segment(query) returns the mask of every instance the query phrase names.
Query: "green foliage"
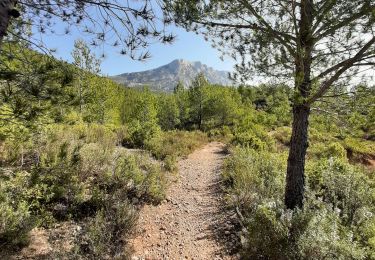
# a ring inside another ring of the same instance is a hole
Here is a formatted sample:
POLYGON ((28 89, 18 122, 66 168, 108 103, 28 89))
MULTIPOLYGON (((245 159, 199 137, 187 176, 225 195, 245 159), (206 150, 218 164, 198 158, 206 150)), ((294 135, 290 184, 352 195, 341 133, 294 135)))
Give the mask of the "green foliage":
POLYGON ((338 99, 341 108, 336 111, 326 102, 319 102, 312 110, 306 182, 308 187, 305 206, 302 210, 286 211, 283 204, 287 150, 291 136, 290 89, 282 85, 241 86, 237 88, 226 87, 209 84, 203 75, 199 75, 190 87, 186 88, 180 83, 173 93, 154 93, 147 89, 131 89, 120 86, 107 78, 95 75, 99 69, 86 46, 77 46, 76 61, 79 68, 10 45, 6 48, 16 48, 15 58, 1 56, 1 61, 9 68, 1 67, 0 134, 0 242, 9 245, 26 243, 29 230, 36 226, 52 227, 55 222, 70 220, 81 224, 83 230, 77 238, 71 257, 110 258, 115 255, 122 257, 125 238, 134 223, 138 204, 147 203, 158 203, 165 198, 166 172, 177 172, 177 161, 210 140, 219 140, 234 144, 232 154, 225 162, 223 177, 227 187, 229 203, 241 213, 248 232, 244 233, 244 256, 256 259, 375 259, 374 186, 371 173, 366 174, 347 163, 367 163, 374 158, 375 150, 373 142, 374 118, 372 87, 357 86, 358 93, 338 99), (23 64, 20 58, 24 54, 33 63, 23 64), (142 152, 138 149, 125 150, 122 146, 147 150, 142 152), (334 114, 330 118, 321 111, 334 114))
MULTIPOLYGON (((274 149, 275 144, 273 139, 268 133, 265 127, 258 121, 259 119, 256 114, 248 114, 237 123, 233 131, 234 135, 232 142, 233 144, 255 149, 260 150, 274 149)), ((263 120, 262 116, 259 120, 263 120)))
POLYGON ((290 127, 278 127, 280 128, 276 128, 272 135, 277 141, 286 146, 288 146, 290 145, 290 141, 292 130, 290 127))
POLYGON ((118 137, 113 129, 100 125, 51 125, 34 140, 30 150, 25 150, 25 154, 30 154, 30 160, 25 161, 24 167, 25 171, 19 172, 12 168, 7 171, 1 172, 0 199, 0 205, 3 214, 0 214, 1 228, 0 239, 9 244, 15 244, 23 242, 27 236, 27 232, 33 227, 42 225, 48 228, 57 221, 66 220, 82 221, 89 223, 86 229, 87 236, 82 243, 89 246, 88 251, 78 251, 80 255, 91 255, 97 257, 117 253, 123 243, 119 236, 127 234, 134 222, 134 210, 127 200, 131 201, 136 204, 147 202, 157 203, 164 199, 165 195, 166 180, 160 164, 152 161, 145 155, 130 154, 122 148, 116 147, 118 137), (92 220, 88 220, 92 216, 97 216, 92 220), (97 236, 102 233, 105 237, 97 236))
POLYGON ((27 173, 23 172, 19 172, 12 176, 6 176, 4 171, 0 177, 1 184, 0 182, 0 240, 2 244, 18 245, 27 243, 28 237, 28 233, 33 227, 35 222, 30 211, 30 205, 22 197, 22 187, 27 184, 27 173))
POLYGON ((150 91, 146 89, 143 91, 130 91, 126 94, 121 113, 122 120, 127 126, 128 137, 124 139, 124 144, 131 147, 144 147, 147 142, 153 138, 157 137, 161 131, 159 124, 158 126, 157 109, 157 101, 155 95, 150 92, 150 91))
POLYGON ((147 149, 158 159, 164 159, 168 157, 173 157, 169 159, 186 156, 196 149, 203 145, 203 144, 207 142, 207 136, 203 133, 199 131, 190 132, 184 131, 168 131, 170 132, 165 132, 160 136, 151 140, 147 145, 147 149))
POLYGON ((307 172, 308 190, 304 208, 291 211, 285 209, 283 202, 283 195, 285 176, 286 154, 274 154, 267 152, 261 152, 250 149, 236 148, 225 162, 223 177, 228 186, 228 196, 230 204, 241 212, 246 231, 243 235, 244 249, 243 255, 247 259, 372 259, 374 247, 374 212, 375 186, 363 171, 351 165, 346 161, 336 157, 314 161, 308 165, 307 172))
POLYGON ((344 146, 348 151, 353 160, 359 160, 364 157, 370 156, 374 156, 375 152, 375 146, 374 142, 352 138, 346 138, 343 143, 344 146))
POLYGON ((90 220, 85 228, 87 233, 85 237, 76 240, 75 242, 78 246, 76 255, 83 255, 98 258, 107 258, 114 255, 117 257, 126 257, 128 256, 126 251, 124 251, 122 242, 127 238, 123 236, 130 232, 134 226, 136 219, 136 214, 135 210, 131 204, 125 200, 124 202, 117 199, 113 204, 108 203, 104 208, 98 211, 94 217, 90 219, 90 220))
POLYGON ((161 95, 158 99, 158 112, 157 114, 158 122, 162 130, 166 131, 175 129, 180 123, 180 110, 175 95, 171 95, 165 94, 166 95, 161 95))
POLYGON ((308 155, 312 155, 317 157, 318 158, 326 158, 335 157, 345 159, 347 158, 347 152, 346 150, 341 143, 337 142, 332 142, 328 143, 315 143, 311 144, 308 150, 308 155))

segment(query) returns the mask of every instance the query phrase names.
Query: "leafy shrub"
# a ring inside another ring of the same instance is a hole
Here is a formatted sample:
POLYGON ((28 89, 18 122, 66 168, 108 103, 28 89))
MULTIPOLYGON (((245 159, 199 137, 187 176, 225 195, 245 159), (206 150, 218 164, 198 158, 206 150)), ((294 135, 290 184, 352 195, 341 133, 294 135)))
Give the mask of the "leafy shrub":
POLYGON ((308 155, 316 156, 319 159, 324 158, 329 159, 327 158, 333 157, 342 159, 346 159, 347 157, 346 158, 347 153, 344 147, 338 142, 332 142, 330 143, 315 143, 311 145, 310 146, 308 150, 308 155))
POLYGON ((118 189, 124 189, 137 198, 157 203, 161 201, 165 196, 165 191, 166 181, 164 175, 161 170, 160 166, 149 162, 146 157, 137 155, 128 155, 126 156, 122 156, 117 159, 114 166, 113 171, 107 173, 107 178, 106 182, 114 188, 118 189))
POLYGON ((292 129, 289 127, 278 127, 280 128, 276 128, 272 135, 277 141, 284 145, 288 146, 290 145, 290 141, 292 129))
POLYGON ((233 137, 232 143, 235 145, 240 145, 244 147, 252 148, 258 150, 264 150, 267 148, 267 144, 264 142, 254 134, 247 132, 243 132, 245 133, 239 133, 235 134, 234 139, 233 137))
POLYGON ((175 130, 162 133, 162 135, 152 139, 148 142, 146 148, 158 159, 164 159, 168 156, 179 157, 186 156, 196 149, 202 145, 207 142, 207 138, 205 134, 199 131, 188 132, 186 131, 179 131, 175 130))
POLYGON ((318 162, 308 168, 308 175, 310 184, 318 196, 325 202, 340 210, 340 218, 348 224, 353 224, 354 219, 358 211, 364 208, 372 208, 375 201, 374 194, 370 193, 375 191, 370 182, 369 178, 362 172, 344 161, 332 158, 329 160, 323 160, 318 162))
POLYGON ((283 203, 283 197, 286 157, 266 152, 257 152, 251 149, 236 148, 232 151, 233 155, 226 160, 223 175, 228 187, 229 202, 241 212, 244 224, 246 228, 243 253, 245 259, 373 259, 375 235, 375 210, 374 203, 375 187, 369 178, 362 172, 344 160, 336 158, 322 159, 309 164, 307 168, 307 188, 306 197, 303 209, 287 210, 283 203))
POLYGON ((113 204, 107 203, 106 207, 98 211, 95 216, 88 223, 86 227, 87 233, 85 231, 85 236, 80 238, 75 242, 79 246, 78 251, 80 255, 90 256, 94 258, 111 258, 111 256, 115 256, 118 258, 126 258, 126 253, 124 247, 126 236, 135 224, 136 216, 135 210, 129 202, 116 200, 113 204))
POLYGON ((177 158, 175 156, 171 155, 167 155, 164 160, 164 168, 168 171, 173 173, 177 172, 178 169, 177 164, 177 158))
POLYGON ((118 253, 123 245, 123 236, 134 222, 134 210, 130 202, 137 204, 147 202, 157 203, 164 199, 166 182, 160 163, 145 155, 131 154, 125 149, 115 146, 118 141, 118 137, 115 131, 108 127, 97 125, 84 125, 78 124, 67 128, 61 125, 51 125, 40 134, 38 139, 34 141, 32 152, 36 159, 31 161, 25 171, 18 171, 14 168, 7 169, 6 174, 0 171, 0 241, 12 244, 22 243, 33 226, 43 226, 50 229, 56 221, 68 220, 84 223, 90 222, 84 230, 81 238, 83 243, 77 250, 77 257, 90 256, 95 258, 110 257, 118 253), (91 216, 97 216, 91 220, 91 216))
POLYGON ((239 145, 241 146, 258 150, 273 150, 275 147, 275 142, 263 126, 256 123, 252 122, 253 119, 246 119, 235 127, 232 142, 235 145, 239 145))
POLYGON ((154 138, 156 138, 160 135, 161 131, 160 127, 158 125, 151 122, 147 122, 142 124, 140 121, 134 120, 128 126, 128 139, 125 140, 125 145, 129 147, 139 147, 143 148, 146 144, 148 142, 154 138))
POLYGON ((230 184, 230 193, 232 197, 232 203, 238 206, 246 208, 246 214, 251 214, 253 207, 262 201, 273 201, 282 197, 284 186, 284 179, 285 167, 282 158, 286 158, 286 154, 282 155, 271 154, 267 152, 261 152, 246 148, 235 148, 233 152, 233 156, 229 157, 225 162, 223 174, 224 181, 230 184))
POLYGON ((359 139, 353 138, 346 138, 343 143, 344 146, 348 152, 348 156, 353 160, 355 161, 357 160, 361 161, 368 158, 369 157, 374 157, 375 155, 375 146, 374 142, 359 139))
POLYGON ((5 244, 13 245, 26 244, 28 236, 28 232, 33 228, 34 222, 30 213, 28 203, 24 201, 18 202, 18 204, 13 203, 8 201, 0 201, 0 243, 5 244))
POLYGON ((14 245, 25 244, 27 241, 29 231, 36 225, 30 211, 30 205, 24 198, 24 185, 27 184, 29 175, 24 172, 19 172, 12 176, 8 176, 4 172, 0 172, 0 243, 8 245, 14 245))

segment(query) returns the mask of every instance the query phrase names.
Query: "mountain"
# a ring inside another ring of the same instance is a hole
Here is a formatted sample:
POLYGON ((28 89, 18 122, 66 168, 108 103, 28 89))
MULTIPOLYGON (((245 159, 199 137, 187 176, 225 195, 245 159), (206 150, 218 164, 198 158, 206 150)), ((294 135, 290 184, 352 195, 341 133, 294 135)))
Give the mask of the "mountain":
POLYGON ((153 90, 159 91, 172 92, 178 81, 182 81, 185 87, 189 86, 195 77, 202 72, 210 83, 224 85, 234 85, 228 76, 229 72, 225 71, 219 71, 205 65, 200 62, 191 62, 181 59, 177 59, 166 65, 150 70, 140 72, 126 73, 111 77, 112 79, 119 83, 132 87, 147 85, 153 90))

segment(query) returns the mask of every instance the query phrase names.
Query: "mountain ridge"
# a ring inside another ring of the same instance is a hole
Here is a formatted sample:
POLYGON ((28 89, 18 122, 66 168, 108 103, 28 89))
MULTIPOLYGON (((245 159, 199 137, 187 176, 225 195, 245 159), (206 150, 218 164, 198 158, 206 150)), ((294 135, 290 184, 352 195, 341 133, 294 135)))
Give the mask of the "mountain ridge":
POLYGON ((150 86, 151 89, 157 91, 171 92, 180 80, 184 85, 186 87, 190 86, 195 77, 200 73, 203 73, 209 82, 213 84, 228 85, 232 85, 232 82, 229 78, 229 71, 216 70, 206 65, 199 61, 192 62, 182 59, 176 59, 165 65, 149 70, 121 74, 110 77, 115 81, 130 87, 138 87, 146 85, 150 86))

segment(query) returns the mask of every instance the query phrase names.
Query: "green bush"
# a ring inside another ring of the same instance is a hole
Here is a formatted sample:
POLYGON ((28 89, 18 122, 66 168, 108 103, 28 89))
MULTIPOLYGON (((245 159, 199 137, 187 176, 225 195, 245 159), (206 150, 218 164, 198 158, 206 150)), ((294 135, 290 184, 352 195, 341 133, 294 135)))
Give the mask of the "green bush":
POLYGON ((133 120, 128 126, 128 139, 125 140, 125 146, 132 147, 139 147, 143 148, 148 142, 154 138, 159 138, 157 137, 161 134, 161 130, 158 125, 151 122, 147 122, 142 124, 139 120, 133 120))
POLYGON ((34 222, 30 213, 28 203, 25 201, 18 202, 17 204, 9 201, 0 201, 0 243, 7 245, 23 245, 27 243, 28 236, 28 232, 34 227, 34 222))
POLYGON ((28 233, 36 224, 31 213, 30 204, 25 199, 25 187, 28 183, 30 175, 24 172, 19 172, 9 175, 4 172, 0 172, 0 243, 7 245, 22 245, 26 243, 28 238, 28 233))
POLYGON ((120 248, 124 246, 123 237, 134 222, 134 209, 130 203, 139 204, 147 202, 158 203, 165 198, 166 179, 160 163, 154 160, 146 154, 130 154, 126 149, 115 146, 118 142, 118 136, 114 130, 106 126, 78 124, 68 127, 61 125, 50 125, 40 133, 39 138, 34 140, 32 152, 35 159, 28 161, 24 171, 19 171, 14 167, 5 168, 0 173, 0 241, 9 245, 24 243, 30 230, 37 225, 52 228, 54 223, 67 220, 79 222, 84 226, 89 225, 84 230, 81 239, 84 244, 77 249, 77 257, 88 256, 100 258, 104 256, 109 257, 119 253, 120 248), (91 216, 96 217, 90 221, 91 216))
POLYGON ((329 143, 315 143, 310 145, 308 149, 308 155, 311 155, 316 157, 319 159, 325 158, 327 159, 331 157, 333 157, 341 159, 346 159, 347 157, 347 153, 344 147, 338 142, 333 142, 329 143))
POLYGON ((85 237, 80 237, 75 241, 78 246, 78 255, 91 256, 89 257, 103 259, 115 256, 122 259, 128 257, 126 251, 124 251, 124 247, 126 240, 126 236, 134 226, 136 219, 136 212, 132 205, 126 201, 115 200, 113 204, 107 203, 106 207, 98 211, 95 216, 88 223, 86 227, 85 237))
POLYGON ((161 135, 150 140, 147 144, 146 148, 158 159, 165 159, 167 156, 178 157, 186 156, 196 149, 202 145, 207 142, 207 136, 203 133, 199 131, 188 132, 186 131, 179 131, 175 130, 162 133, 161 135))
POLYGON ((359 169, 351 165, 345 160, 337 158, 323 159, 308 164, 307 171, 307 186, 306 197, 303 209, 287 210, 283 203, 286 154, 272 154, 265 151, 261 152, 250 149, 237 148, 232 151, 233 155, 226 160, 224 168, 223 177, 228 187, 228 196, 230 204, 238 209, 241 213, 246 231, 243 235, 244 239, 243 255, 245 259, 374 259, 375 223, 375 187, 373 182, 359 169))
POLYGON ((174 173, 176 173, 178 169, 177 164, 177 158, 175 156, 171 155, 167 155, 164 160, 164 168, 168 171, 174 173))
POLYGON ((232 142, 235 145, 239 145, 241 146, 258 150, 274 150, 275 146, 275 142, 273 138, 269 134, 268 132, 263 126, 253 122, 250 122, 254 119, 245 120, 235 127, 232 142))
POLYGON ((365 208, 372 209, 375 202, 375 190, 373 185, 365 174, 358 169, 344 161, 332 158, 328 160, 322 160, 308 167, 307 176, 308 176, 310 185, 319 197, 326 203, 340 210, 340 216, 343 221, 349 225, 353 224, 358 211, 365 208))
POLYGON ((350 159, 356 160, 360 160, 365 159, 368 157, 373 157, 375 154, 375 146, 374 142, 370 141, 363 140, 355 138, 346 138, 343 142, 344 147, 345 147, 348 152, 348 154, 351 158, 350 159))
POLYGON ((286 146, 288 146, 290 145, 290 141, 292 129, 289 127, 278 127, 280 128, 276 128, 272 135, 277 141, 286 146))
POLYGON ((224 181, 230 185, 230 193, 232 197, 232 203, 238 206, 245 207, 245 214, 252 214, 252 211, 256 205, 262 201, 271 201, 278 200, 280 204, 284 188, 285 164, 283 158, 286 159, 286 154, 278 155, 262 151, 261 152, 246 148, 235 148, 232 155, 225 162, 223 174, 224 181))

